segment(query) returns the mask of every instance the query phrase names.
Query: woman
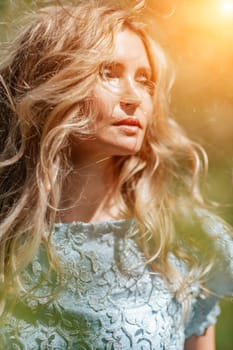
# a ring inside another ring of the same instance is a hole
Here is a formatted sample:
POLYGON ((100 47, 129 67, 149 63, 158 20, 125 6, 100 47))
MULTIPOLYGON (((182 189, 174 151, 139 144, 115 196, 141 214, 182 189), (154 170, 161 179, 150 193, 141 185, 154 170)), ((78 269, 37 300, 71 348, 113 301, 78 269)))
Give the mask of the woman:
POLYGON ((2 318, 0 341, 3 349, 125 349, 187 349, 201 350, 214 349, 214 336, 213 327, 218 313, 217 296, 232 293, 232 243, 226 226, 204 209, 198 186, 198 175, 201 167, 197 148, 168 116, 168 95, 170 83, 166 76, 167 71, 166 60, 159 46, 150 39, 139 19, 138 9, 115 4, 110 1, 81 1, 75 6, 55 6, 38 10, 29 26, 21 33, 12 47, 10 55, 1 68, 1 227, 1 296, 2 318), (205 242, 211 249, 204 254, 200 247, 205 242), (218 288, 221 275, 223 287, 218 288))

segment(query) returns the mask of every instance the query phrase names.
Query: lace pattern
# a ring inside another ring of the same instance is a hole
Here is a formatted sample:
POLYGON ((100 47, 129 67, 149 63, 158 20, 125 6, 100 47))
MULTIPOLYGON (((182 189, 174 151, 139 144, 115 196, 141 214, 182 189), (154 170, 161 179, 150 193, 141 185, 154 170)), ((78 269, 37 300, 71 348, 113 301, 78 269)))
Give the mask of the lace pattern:
MULTIPOLYGON (((26 297, 16 304, 13 315, 8 318, 0 331, 0 350, 41 350, 45 349, 86 350, 92 349, 97 350, 183 350, 185 338, 193 334, 202 334, 205 328, 214 323, 219 312, 216 297, 205 297, 200 294, 198 285, 190 286, 192 301, 188 316, 188 321, 183 320, 182 307, 183 300, 177 300, 167 287, 159 274, 151 273, 140 250, 134 240, 128 237, 127 233, 134 222, 129 220, 122 220, 92 224, 79 223, 67 224, 56 224, 53 239, 54 248, 60 260, 63 271, 62 276, 62 288, 53 300, 48 299, 56 283, 56 276, 48 273, 48 264, 45 253, 42 247, 33 261, 23 274, 26 287, 30 290, 35 284, 40 284, 39 290, 31 291, 41 297, 36 298, 26 297)), ((173 261, 178 267, 178 262, 173 257, 173 261)))

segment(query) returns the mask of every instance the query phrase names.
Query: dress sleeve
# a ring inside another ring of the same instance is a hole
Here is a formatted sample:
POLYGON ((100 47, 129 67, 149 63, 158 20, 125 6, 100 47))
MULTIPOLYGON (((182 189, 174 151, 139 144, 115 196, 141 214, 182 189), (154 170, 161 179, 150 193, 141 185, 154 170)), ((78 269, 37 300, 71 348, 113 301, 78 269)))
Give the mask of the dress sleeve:
POLYGON ((196 298, 192 306, 192 312, 186 325, 185 330, 185 335, 186 339, 193 335, 201 335, 205 333, 205 329, 215 324, 217 320, 217 317, 220 313, 220 309, 218 299, 217 297, 213 296, 206 297, 202 295, 196 298))
POLYGON ((200 221, 203 231, 212 238, 213 246, 216 259, 213 264, 212 268, 209 273, 208 277, 207 288, 211 291, 216 295, 220 297, 229 296, 233 296, 233 231, 231 227, 222 220, 222 219, 206 210, 202 209, 198 209, 196 213, 200 221))
POLYGON ((203 293, 198 293, 192 302, 191 313, 187 322, 185 330, 186 339, 192 335, 202 335, 208 327, 216 323, 217 317, 220 313, 219 302, 219 298, 227 296, 232 296, 233 292, 233 235, 232 228, 216 215, 204 209, 197 209, 195 212, 200 223, 202 230, 210 237, 213 244, 211 244, 210 249, 214 249, 214 256, 216 257, 212 267, 207 277, 206 286, 211 293, 207 295, 203 293))

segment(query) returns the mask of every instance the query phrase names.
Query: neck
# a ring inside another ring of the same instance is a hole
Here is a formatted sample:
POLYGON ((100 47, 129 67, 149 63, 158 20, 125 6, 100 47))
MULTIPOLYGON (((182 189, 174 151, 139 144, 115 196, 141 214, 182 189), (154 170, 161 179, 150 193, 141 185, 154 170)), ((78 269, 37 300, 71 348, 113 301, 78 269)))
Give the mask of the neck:
POLYGON ((73 164, 73 170, 68 177, 64 186, 64 190, 62 194, 61 207, 62 209, 59 214, 59 221, 64 222, 81 221, 86 222, 108 220, 115 218, 115 212, 116 210, 112 200, 110 200, 110 194, 114 187, 113 166, 111 158, 102 158, 101 157, 94 159, 83 159, 73 164))

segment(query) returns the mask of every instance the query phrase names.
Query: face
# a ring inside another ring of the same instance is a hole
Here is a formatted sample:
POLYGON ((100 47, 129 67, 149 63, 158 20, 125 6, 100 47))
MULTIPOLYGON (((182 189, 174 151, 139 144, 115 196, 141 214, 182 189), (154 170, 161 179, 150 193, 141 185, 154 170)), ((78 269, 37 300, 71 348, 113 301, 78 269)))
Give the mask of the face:
POLYGON ((152 73, 146 50, 143 42, 139 36, 132 31, 128 30, 124 30, 116 34, 115 38, 113 56, 111 62, 106 62, 101 66, 99 79, 94 89, 94 94, 96 106, 99 112, 94 127, 94 140, 86 144, 86 152, 97 152, 103 156, 126 155, 132 155, 136 153, 141 149, 146 131, 153 111, 153 92, 154 84, 151 79, 152 73))

